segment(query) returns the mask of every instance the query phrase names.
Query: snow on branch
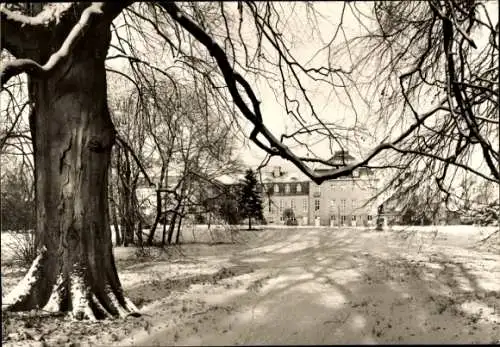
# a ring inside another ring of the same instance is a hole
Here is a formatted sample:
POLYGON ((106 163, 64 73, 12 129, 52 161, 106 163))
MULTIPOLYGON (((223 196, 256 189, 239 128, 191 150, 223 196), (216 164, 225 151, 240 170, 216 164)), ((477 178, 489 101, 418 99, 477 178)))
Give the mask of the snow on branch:
MULTIPOLYGON (((43 66, 36 62, 30 59, 17 59, 4 65, 0 71, 0 81, 2 87, 12 77, 25 72, 33 76, 42 77, 46 76, 52 72, 56 66, 69 56, 70 51, 74 48, 80 38, 84 35, 90 24, 92 18, 103 13, 102 8, 104 3, 94 3, 84 10, 79 21, 75 25, 67 36, 59 50, 50 56, 47 62, 43 66)), ((15 14, 17 15, 12 18, 19 21, 29 17, 15 14)), ((6 13, 6 8, 1 8, 2 13, 6 13)), ((34 19, 38 18, 38 16, 31 19, 34 19)), ((28 20, 27 24, 31 24, 28 20)))
POLYGON ((47 26, 50 22, 54 21, 59 22, 60 16, 72 7, 73 3, 49 3, 45 5, 43 10, 34 17, 24 15, 20 13, 7 9, 4 5, 0 6, 0 11, 2 20, 11 21, 15 22, 22 27, 30 26, 34 27, 39 26, 47 26))

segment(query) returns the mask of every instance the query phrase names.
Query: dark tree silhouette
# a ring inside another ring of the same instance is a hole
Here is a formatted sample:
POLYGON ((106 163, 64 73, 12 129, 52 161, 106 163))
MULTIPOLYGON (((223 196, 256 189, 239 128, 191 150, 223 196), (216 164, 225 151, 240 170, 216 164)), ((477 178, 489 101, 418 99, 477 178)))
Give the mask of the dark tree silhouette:
POLYGON ((283 218, 285 222, 285 225, 297 225, 297 222, 295 218, 295 214, 293 210, 294 209, 288 208, 283 211, 283 218))
POLYGON ((252 169, 247 169, 244 180, 242 183, 241 190, 239 198, 239 205, 242 217, 248 218, 249 230, 253 229, 252 228, 252 217, 256 220, 263 220, 263 211, 262 202, 260 194, 258 190, 256 174, 252 169))
POLYGON ((239 223, 241 219, 240 211, 238 207, 239 203, 235 194, 229 193, 221 196, 220 203, 218 207, 218 214, 227 224, 231 225, 235 225, 239 223))

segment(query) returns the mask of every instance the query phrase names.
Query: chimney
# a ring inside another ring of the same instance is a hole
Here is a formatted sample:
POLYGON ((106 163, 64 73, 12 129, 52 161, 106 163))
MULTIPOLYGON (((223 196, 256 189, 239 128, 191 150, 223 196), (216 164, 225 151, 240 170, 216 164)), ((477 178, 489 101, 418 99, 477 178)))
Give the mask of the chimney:
POLYGON ((281 167, 279 166, 275 166, 273 169, 273 177, 275 177, 276 178, 281 176, 281 167))

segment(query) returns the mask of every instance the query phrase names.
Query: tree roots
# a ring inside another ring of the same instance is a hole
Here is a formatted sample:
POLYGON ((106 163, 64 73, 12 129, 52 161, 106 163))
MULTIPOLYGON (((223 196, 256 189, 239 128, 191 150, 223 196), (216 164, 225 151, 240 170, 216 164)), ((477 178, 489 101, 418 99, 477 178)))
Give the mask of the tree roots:
POLYGON ((89 320, 93 321, 108 318, 125 318, 129 316, 140 316, 137 308, 128 298, 124 297, 121 288, 113 288, 110 283, 89 283, 89 276, 85 276, 86 272, 76 268, 69 274, 60 273, 56 278, 49 295, 44 295, 40 291, 46 285, 47 278, 42 276, 43 258, 46 251, 42 251, 33 263, 27 274, 9 294, 3 299, 2 311, 25 311, 42 309, 42 311, 56 314, 61 312, 68 313, 74 320, 89 320), (49 298, 42 303, 42 297, 49 298))

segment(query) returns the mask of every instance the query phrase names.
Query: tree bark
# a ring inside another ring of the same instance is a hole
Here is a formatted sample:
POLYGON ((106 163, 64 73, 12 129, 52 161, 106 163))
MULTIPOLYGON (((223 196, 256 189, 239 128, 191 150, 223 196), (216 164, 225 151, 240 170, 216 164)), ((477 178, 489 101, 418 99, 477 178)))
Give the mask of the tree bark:
POLYGON ((179 210, 177 209, 176 208, 176 212, 173 216, 171 222, 169 226, 167 242, 167 243, 169 246, 172 242, 172 238, 175 227, 177 221, 178 215, 177 211, 179 210))
MULTIPOLYGON (((114 226, 115 240, 115 246, 120 246, 122 243, 119 227, 117 213, 117 208, 115 200, 113 187, 113 183, 109 183, 108 185, 109 189, 109 194, 111 197, 109 200, 111 214, 112 216, 112 221, 114 226)), ((111 169, 108 178, 111 177, 111 169)))
POLYGON ((180 243, 180 239, 181 229, 182 221, 183 217, 181 215, 179 222, 177 226, 177 231, 175 240, 175 244, 179 244, 180 243))
POLYGON ((122 244, 122 240, 121 236, 120 225, 119 226, 116 210, 116 205, 113 203, 112 211, 113 215, 112 215, 114 227, 115 237, 115 242, 116 246, 121 246, 122 244))
POLYGON ((178 225, 177 226, 177 232, 175 240, 175 244, 179 244, 181 231, 181 227, 184 215, 184 208, 183 206, 181 213, 179 217, 178 225))
POLYGON ((147 240, 147 244, 148 246, 152 246, 153 245, 153 241, 156 229, 157 228, 160 217, 160 214, 157 214, 154 221, 153 225, 150 230, 148 236, 147 240))
POLYGON ((143 241, 142 226, 142 222, 139 218, 137 234, 138 245, 141 247, 143 246, 143 241))
POLYGON ((132 181, 131 162, 130 164, 129 152, 123 148, 123 153, 125 160, 125 166, 121 176, 122 190, 122 217, 123 223, 125 227, 123 233, 123 245, 126 247, 134 243, 135 223, 135 212, 133 204, 133 195, 134 191, 132 181))
POLYGON ((163 224, 162 239, 161 243, 161 247, 163 247, 165 245, 166 233, 166 213, 165 215, 165 220, 163 224))
MULTIPOLYGON (((162 206, 161 193, 157 186, 156 195, 156 201, 157 207, 156 216, 153 224, 151 228, 148 236, 147 243, 148 246, 152 246, 155 233, 158 223, 159 223, 162 212, 162 206)), ((163 172, 163 167, 162 170, 163 172)))
MULTIPOLYGON (((110 316, 126 316, 136 310, 135 306, 125 297, 117 273, 113 256, 107 199, 108 168, 115 135, 107 104, 106 75, 104 62, 111 37, 109 22, 94 26, 76 46, 67 60, 45 79, 31 78, 29 82, 30 94, 36 109, 31 121, 36 171, 37 241, 41 251, 24 278, 4 300, 4 309, 15 311, 42 308, 48 311, 68 311, 77 319, 98 319, 110 316)), ((62 38, 46 44, 50 51, 59 46, 62 38)), ((54 36, 62 34, 54 31, 54 36)))

